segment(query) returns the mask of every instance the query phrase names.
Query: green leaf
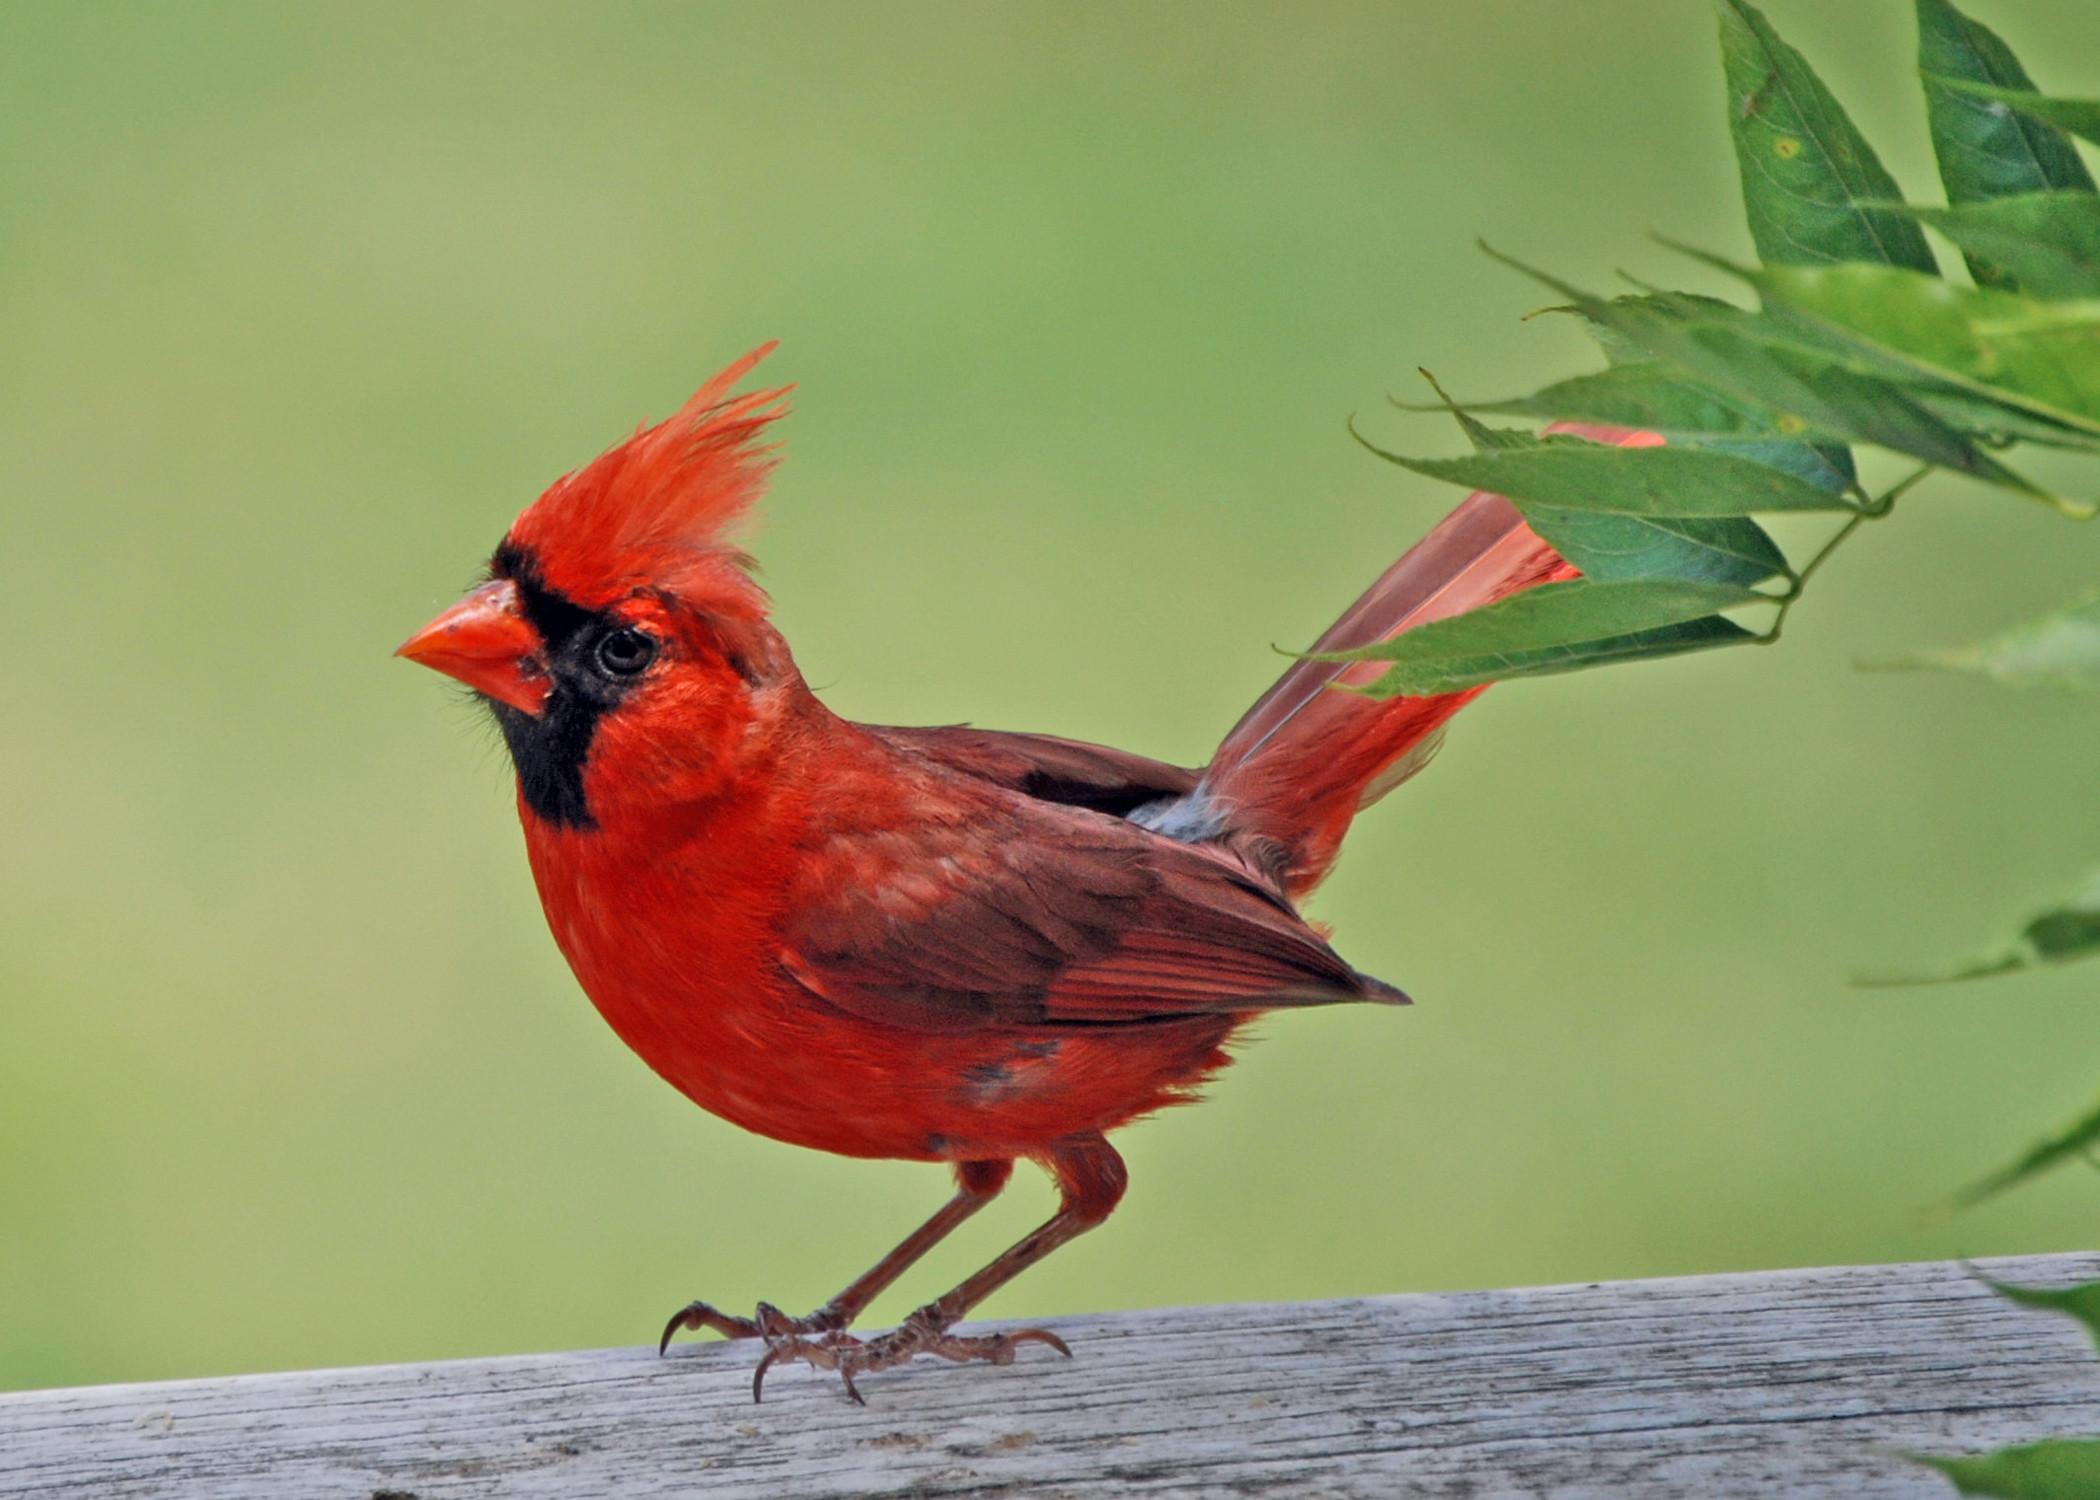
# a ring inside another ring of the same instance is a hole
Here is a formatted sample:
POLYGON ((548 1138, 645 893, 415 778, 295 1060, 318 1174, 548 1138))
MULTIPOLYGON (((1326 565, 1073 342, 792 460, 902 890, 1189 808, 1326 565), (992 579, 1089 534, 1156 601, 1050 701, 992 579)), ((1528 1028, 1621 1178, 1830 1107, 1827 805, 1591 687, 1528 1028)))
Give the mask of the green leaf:
MULTIPOLYGON (((2094 183, 2070 142, 2056 129, 1954 87, 1967 82, 2033 93, 2033 81, 2005 43, 1988 28, 1962 14, 1947 0, 1917 0, 1920 72, 1923 77, 1931 133, 1942 182, 1950 202, 1958 206, 2047 192, 2094 193, 2094 183)), ((1949 233, 1961 248, 1977 284, 2040 291, 1989 247, 1949 233)))
POLYGON ((2100 1346, 2100 1282, 2090 1282, 2063 1288, 2036 1288, 2002 1283, 1976 1272, 1979 1280, 2005 1299, 2033 1309, 2058 1312, 2073 1317, 2083 1324, 2096 1343, 2100 1346))
POLYGON ((1720 30, 1731 126, 1750 229, 1760 257, 1768 263, 1808 264, 1868 260, 1905 266, 1932 275, 1938 268, 1917 225, 1864 203, 1902 197, 1875 153, 1801 55, 1779 38, 1759 11, 1745 0, 1719 0, 1720 30))
POLYGON ((1699 446, 1709 451, 1724 453, 1772 467, 1812 485, 1835 493, 1845 490, 1856 481, 1856 469, 1849 448, 1842 442, 1807 442, 1784 440, 1742 441, 1718 438, 1700 442, 1699 446))
MULTIPOLYGON (((1527 446, 1533 440, 1532 435, 1518 430, 1492 428, 1482 423, 1463 406, 1453 401, 1426 368, 1419 372, 1438 397, 1437 405, 1409 407, 1407 403, 1392 402, 1403 409, 1444 411, 1454 418, 1472 446, 1480 453, 1527 446)), ((1374 453, 1390 460, 1391 456, 1367 441, 1356 430, 1352 416, 1350 430, 1360 443, 1374 453)))
POLYGON ((1870 670, 1934 670, 1977 673, 2008 685, 2100 689, 2100 591, 2093 592, 2055 611, 1969 645, 1914 653, 1861 665, 1870 670))
POLYGON ((2100 452, 2100 434, 2062 425, 2031 412, 2008 407, 1972 391, 1950 388, 1914 389, 1913 396, 1920 406, 1985 446, 2006 446, 2016 441, 2089 453, 2100 452))
POLYGON ((1964 1190, 1954 1201, 1959 1206, 1972 1206, 2064 1161, 2084 1154, 2100 1141, 2100 1107, 2053 1136, 2039 1143, 2007 1167, 1964 1190))
POLYGON ((1664 517, 1616 515, 1531 504, 1523 509, 1528 524, 1588 579, 1599 582, 1668 579, 1754 585, 1774 577, 1793 576, 1784 556, 1763 529, 1747 517, 1664 517))
POLYGON ((1942 1472, 1963 1495, 1997 1497, 2003 1500, 2091 1500, 2100 1493, 2100 1440, 2054 1439, 2032 1444, 2004 1448, 1976 1457, 1948 1458, 1916 1454, 1906 1455, 1942 1472))
MULTIPOLYGON (((1792 312, 1783 319, 1712 299, 1671 293, 1603 300, 1515 260, 1497 257, 1563 294, 1628 369, 1624 351, 1632 348, 1737 402, 1771 413, 1779 430, 1829 442, 1870 442, 2046 500, 2074 515, 2082 509, 2048 494, 1985 453, 1979 441, 2015 424, 2055 431, 2061 426, 2054 417, 2028 413, 1982 423, 2001 409, 1992 392, 1935 383, 1910 360, 1842 328, 1792 312), (1979 421, 1973 432, 1958 429, 1947 416, 1973 412, 1979 421), (1964 398, 1934 409, 1928 398, 1964 398)), ((1931 286, 1947 284, 1875 267, 1859 267, 1931 286)), ((1726 267, 1750 280, 1770 274, 1726 267)), ((2091 439, 2100 444, 2100 424, 2093 424, 2091 439)), ((1749 455, 1773 463, 1773 452, 1749 455)), ((2079 432, 2072 446, 2088 440, 2079 432)))
MULTIPOLYGON (((1651 431, 1678 445, 1712 449, 1770 465, 1825 488, 1842 491, 1856 477, 1840 437, 1816 432, 1825 442, 1819 447, 1781 434, 1811 432, 1797 417, 1780 415, 1701 385, 1662 360, 1634 359, 1591 374, 1559 381, 1530 396, 1467 404, 1471 410, 1552 420, 1599 423, 1651 431)), ((1404 410, 1434 409, 1395 401, 1404 410)))
POLYGON ((1479 609, 1420 625, 1390 638, 1346 651, 1314 653, 1312 659, 1327 661, 1409 661, 1584 643, 1693 620, 1722 610, 1777 602, 1772 596, 1732 584, 1661 581, 1598 582, 1576 579, 1535 586, 1479 609))
MULTIPOLYGON (((1470 411, 1630 427, 1656 432, 1668 438, 1775 434, 1776 417, 1693 382, 1663 361, 1643 357, 1554 383, 1531 395, 1492 402, 1462 403, 1470 411)), ((1437 410, 1441 407, 1395 401, 1405 410, 1437 410)))
MULTIPOLYGON (((1764 347, 1743 336, 1760 315, 1718 299, 1668 292, 1604 299, 1490 249, 1489 254, 1569 298, 1569 310, 1582 317, 1608 358, 1620 369, 1640 359, 1678 370, 1697 382, 1749 407, 1772 414, 1774 426, 1783 434, 1817 430, 1805 410, 1818 404, 1798 378, 1776 364, 1764 347)), ((1803 352, 1813 352, 1802 338, 1795 339, 1803 352)))
POLYGON ((1647 309, 1612 303, 1611 314, 1629 338, 1643 340, 1663 356, 1741 400, 1767 402, 1780 411, 1774 425, 1803 439, 1781 445, 1747 444, 1728 439, 1701 439, 1705 446, 1781 467, 1812 483, 1835 487, 1850 482, 1853 471, 1841 445, 1866 442, 2054 503, 2054 498, 1990 455, 1975 434, 1965 432, 1923 402, 1928 392, 1908 383, 1915 374, 1890 357, 1847 340, 1736 308, 1700 307, 1682 315, 1651 304, 1647 309))
POLYGON ((1350 651, 1318 654, 1315 660, 1381 660, 1395 666, 1368 690, 1375 696, 1442 692, 1512 676, 1571 670, 1601 661, 1668 654, 1755 638, 1751 633, 1716 615, 1719 610, 1777 602, 1770 596, 1733 584, 1660 581, 1599 582, 1579 579, 1538 586, 1458 616, 1418 626, 1390 639, 1350 651))
MULTIPOLYGON (((1956 431, 1915 397, 1964 386, 1992 403, 2037 404, 1991 379, 2010 358, 2023 372, 2059 386, 2100 381, 2100 302, 2043 302, 2010 293, 1973 291, 1902 269, 1863 264, 1817 268, 1769 267, 1753 270, 1686 246, 1675 248, 1742 279, 1760 290, 1765 306, 1762 314, 1740 313, 1733 326, 1740 339, 1761 348, 1768 379, 1794 377, 1797 403, 1808 415, 1805 421, 1972 475, 2054 505, 2060 512, 2086 519, 2095 512, 2090 503, 2063 500, 1984 454, 1976 440, 1983 435, 1956 431), (1951 319, 1951 332, 1966 349, 1974 370, 1938 366, 1899 345, 1950 329, 1918 330, 1901 323, 1901 317, 1951 319), (1828 307, 1806 306, 1790 289, 1821 288, 1828 307), (1975 313, 1987 319, 1972 326, 1967 321, 1975 313)), ((2074 415, 2068 419, 2100 433, 2100 424, 2074 415)))
MULTIPOLYGON (((1770 465, 1825 488, 1842 490, 1854 480, 1854 470, 1842 447, 1846 436, 1809 427, 1795 414, 1782 415, 1694 381, 1666 361, 1641 358, 1551 384, 1533 395, 1494 402, 1467 403, 1471 410, 1552 420, 1592 422, 1652 431, 1674 443, 1716 450, 1770 465), (1810 434, 1822 440, 1820 447, 1782 434, 1810 434)), ((1395 402, 1405 409, 1425 409, 1395 402)))
POLYGON ((1677 447, 1618 448, 1569 437, 1526 438, 1525 444, 1449 459, 1416 459, 1373 448, 1381 456, 1415 472, 1471 488, 1491 490, 1511 498, 1523 510, 1531 501, 1571 509, 1640 516, 1737 516, 1768 512, 1852 509, 1841 496, 1759 462, 1724 454, 1677 447))
POLYGON ((1888 987, 1939 983, 1988 977, 2041 966, 2067 962, 2100 954, 2100 870, 2094 871, 2080 888, 2059 904, 2031 917, 2015 937, 1950 969, 1928 973, 1863 976, 1857 982, 1868 987, 1888 987))
MULTIPOLYGON (((1813 398, 1818 430, 1833 429, 1846 440, 1875 445, 2026 493, 2041 494, 2033 486, 1911 398, 1908 390, 1885 379, 1795 351, 1782 344, 1767 344, 1766 355, 1777 366, 1790 372, 1813 398)), ((1750 336, 1761 337, 1754 326, 1750 336)))
POLYGON ((1746 274, 1766 297, 1808 320, 1803 332, 1841 335, 1865 349, 1890 355, 1925 379, 1947 381, 2061 424, 2100 434, 2100 300, 2049 302, 1995 289, 1962 287, 1884 266, 1849 265, 1828 267, 1769 267, 1746 274))
MULTIPOLYGON (((1778 575, 1792 576, 1784 556, 1761 527, 1747 517, 1683 518, 1616 515, 1533 504, 1524 511, 1530 525, 1591 580, 1674 579, 1755 584, 1778 575)), ((1612 415, 1571 418, 1651 431, 1666 431, 1654 418, 1667 415, 1697 423, 1733 422, 1741 432, 1757 432, 1754 421, 1729 410, 1718 396, 1660 371, 1665 367, 1628 365, 1587 377, 1599 395, 1589 404, 1610 406, 1612 415)), ((1505 451, 1529 446, 1529 434, 1485 427, 1430 381, 1446 408, 1458 419, 1477 452, 1505 451)), ((1842 489, 1845 479, 1827 487, 1842 489)), ((1522 402, 1508 404, 1522 412, 1522 402)))
POLYGON ((1938 230, 1965 252, 1978 282, 2043 298, 2100 297, 2100 195, 2084 192, 2047 192, 1996 198, 1943 209, 1926 206, 1891 205, 1891 210, 1903 213, 1938 230))
POLYGON ((1360 690, 1367 696, 1377 698, 1458 691, 1498 681, 1562 673, 1621 661, 1651 659, 1760 640, 1760 636, 1716 615, 1675 624, 1572 644, 1493 652, 1475 657, 1452 656, 1397 663, 1377 681, 1360 690))
POLYGON ((2058 128, 2100 145, 2100 100, 2062 98, 2046 95, 2027 89, 1999 87, 1950 78, 1936 78, 1936 82, 1961 95, 2006 106, 2025 118, 2058 128))

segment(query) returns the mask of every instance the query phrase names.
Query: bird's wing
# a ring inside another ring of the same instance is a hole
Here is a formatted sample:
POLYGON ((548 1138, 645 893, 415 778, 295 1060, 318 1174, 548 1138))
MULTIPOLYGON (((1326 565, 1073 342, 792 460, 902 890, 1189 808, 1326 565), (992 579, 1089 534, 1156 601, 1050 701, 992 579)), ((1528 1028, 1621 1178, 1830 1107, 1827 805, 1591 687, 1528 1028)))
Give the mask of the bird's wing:
POLYGON ((1123 816, 1147 803, 1184 795, 1195 787, 1199 773, 1126 751, 1048 735, 987 730, 959 725, 927 727, 863 726, 867 732, 890 745, 960 772, 1040 800, 1123 816))
POLYGON ((913 1030, 950 1032, 990 1027, 1132 1023, 1356 1000, 1405 1000, 1399 992, 1353 970, 1277 896, 1225 858, 1176 844, 1125 822, 981 787, 900 826, 830 832, 802 861, 780 960, 785 971, 816 997, 863 1019, 913 1030))

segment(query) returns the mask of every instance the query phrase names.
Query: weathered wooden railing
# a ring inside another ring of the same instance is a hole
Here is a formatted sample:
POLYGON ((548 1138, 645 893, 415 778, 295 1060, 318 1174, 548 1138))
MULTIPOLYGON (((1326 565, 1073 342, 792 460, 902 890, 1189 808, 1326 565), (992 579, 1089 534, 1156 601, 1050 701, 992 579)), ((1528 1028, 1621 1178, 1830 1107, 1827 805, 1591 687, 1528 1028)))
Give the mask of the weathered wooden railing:
MULTIPOLYGON (((1954 1453, 2051 1436, 2100 1435, 2100 1362, 2075 1322, 2010 1306, 1957 1265, 1924 1263, 1299 1304, 1176 1309, 1060 1321, 1078 1357, 1029 1348, 1014 1368, 926 1366, 865 1378, 866 1408, 844 1401, 836 1379, 798 1366, 773 1372, 764 1406, 751 1404, 749 1347, 685 1344, 666 1360, 643 1348, 0 1395, 0 1496, 249 1500, 461 1500, 465 1497, 975 1495, 1251 1495, 1700 1497, 1951 1496, 1947 1481, 1900 1458, 1902 1450, 1954 1453)), ((2100 1254, 1988 1262, 1996 1277, 2043 1286, 2100 1278, 2100 1254)))

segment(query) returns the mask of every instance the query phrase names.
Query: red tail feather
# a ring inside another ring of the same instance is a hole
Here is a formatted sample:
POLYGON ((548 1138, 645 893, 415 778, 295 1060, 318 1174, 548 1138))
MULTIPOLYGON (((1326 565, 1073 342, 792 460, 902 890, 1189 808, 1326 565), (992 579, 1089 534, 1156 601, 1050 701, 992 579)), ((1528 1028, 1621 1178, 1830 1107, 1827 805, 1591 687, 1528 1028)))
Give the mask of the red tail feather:
MULTIPOLYGON (((1445 723, 1484 687, 1438 695, 1377 700, 1334 688, 1368 684, 1386 670, 1381 662, 1301 662, 1289 668, 1224 738, 1189 803, 1230 832, 1271 844, 1286 887, 1295 898, 1310 890, 1326 873, 1355 814, 1425 764, 1445 723)), ((1527 526, 1514 506, 1499 496, 1478 491, 1460 505, 1384 573, 1314 645, 1316 651, 1346 650, 1386 640, 1423 623, 1451 617, 1536 585, 1576 577, 1578 571, 1527 526)), ((1564 423, 1554 429, 1621 446, 1649 446, 1662 441, 1652 433, 1564 423)))

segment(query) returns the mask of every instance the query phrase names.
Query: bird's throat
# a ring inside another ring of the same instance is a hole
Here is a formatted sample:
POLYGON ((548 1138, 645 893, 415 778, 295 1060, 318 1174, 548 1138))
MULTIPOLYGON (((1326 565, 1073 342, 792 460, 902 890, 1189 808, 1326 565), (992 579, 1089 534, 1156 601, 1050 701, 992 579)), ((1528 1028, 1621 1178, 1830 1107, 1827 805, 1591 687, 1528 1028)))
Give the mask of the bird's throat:
POLYGON ((521 798, 536 816, 554 826, 584 829, 596 826, 584 787, 584 770, 605 706, 557 686, 538 715, 529 715, 501 702, 489 702, 516 770, 521 798))

